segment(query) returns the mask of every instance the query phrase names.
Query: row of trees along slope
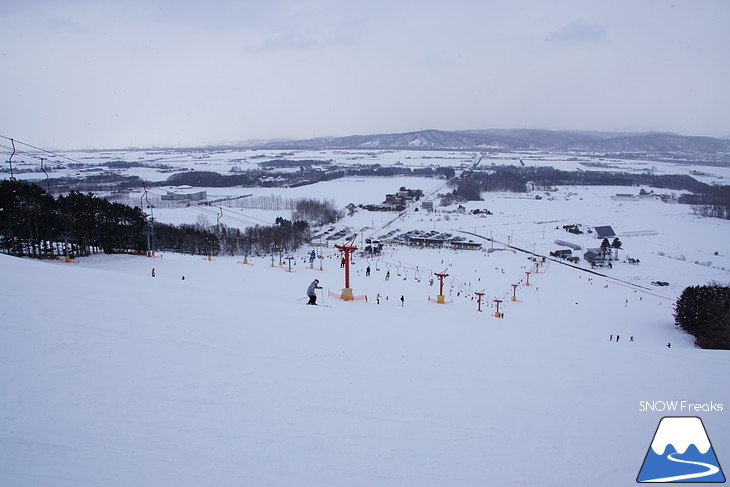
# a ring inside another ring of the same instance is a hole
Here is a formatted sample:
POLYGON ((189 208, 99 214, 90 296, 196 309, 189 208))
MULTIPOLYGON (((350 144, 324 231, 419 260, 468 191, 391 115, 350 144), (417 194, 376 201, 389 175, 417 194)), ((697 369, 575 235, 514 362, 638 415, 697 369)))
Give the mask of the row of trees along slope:
POLYGON ((146 250, 146 238, 141 234, 147 224, 145 215, 140 208, 109 202, 90 193, 85 194, 74 191, 55 198, 37 185, 15 180, 2 180, 0 184, 0 249, 5 253, 18 256, 47 257, 63 254, 66 248, 56 244, 68 241, 70 250, 75 255, 88 255, 99 250, 110 253, 131 249, 139 251, 146 250))
MULTIPOLYGON (((111 202, 88 193, 72 192, 55 198, 38 185, 16 180, 2 180, 0 184, 0 251, 11 255, 44 258, 63 255, 67 252, 71 257, 89 255, 95 252, 114 253, 147 251, 148 216, 139 208, 111 202)), ((241 230, 219 225, 175 225, 155 223, 153 241, 156 250, 213 255, 223 252, 233 254, 259 255, 294 250, 310 239, 310 227, 308 221, 321 225, 335 222, 343 217, 343 212, 336 209, 332 201, 304 198, 296 202, 293 221, 278 217, 273 225, 258 225, 241 230)))

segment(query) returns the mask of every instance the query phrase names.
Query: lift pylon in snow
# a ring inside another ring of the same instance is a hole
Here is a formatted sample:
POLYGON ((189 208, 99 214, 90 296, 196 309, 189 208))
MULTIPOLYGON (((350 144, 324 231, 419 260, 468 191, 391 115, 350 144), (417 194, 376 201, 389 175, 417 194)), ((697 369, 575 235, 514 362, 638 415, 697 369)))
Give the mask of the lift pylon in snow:
POLYGON ((354 300, 354 296, 352 290, 350 286, 349 277, 350 253, 357 249, 353 245, 356 235, 344 245, 335 245, 336 248, 344 253, 345 284, 345 288, 342 289, 341 299, 348 301, 354 300))
POLYGON ((499 304, 503 301, 499 299, 494 299, 494 301, 496 304, 496 311, 494 315, 495 317, 500 318, 502 317, 502 313, 500 313, 499 308, 499 304))
POLYGON ((443 279, 449 275, 450 274, 444 273, 435 273, 433 274, 439 278, 439 293, 437 296, 437 303, 440 304, 445 304, 445 297, 443 293, 443 279))
POLYGON ((478 299, 478 310, 476 311, 482 312, 481 306, 482 298, 483 297, 485 293, 481 292, 476 292, 475 294, 477 295, 478 299))

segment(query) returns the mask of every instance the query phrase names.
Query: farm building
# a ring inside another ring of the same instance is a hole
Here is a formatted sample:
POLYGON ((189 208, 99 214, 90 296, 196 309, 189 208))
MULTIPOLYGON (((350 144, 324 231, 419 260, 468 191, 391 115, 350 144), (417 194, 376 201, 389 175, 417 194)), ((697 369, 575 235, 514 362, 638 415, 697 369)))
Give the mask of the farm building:
POLYGON ((554 241, 555 244, 568 247, 574 250, 581 250, 583 246, 559 239, 558 239, 554 241))
POLYGON ((616 233, 611 226, 594 226, 595 232, 595 236, 600 239, 616 237, 616 233))

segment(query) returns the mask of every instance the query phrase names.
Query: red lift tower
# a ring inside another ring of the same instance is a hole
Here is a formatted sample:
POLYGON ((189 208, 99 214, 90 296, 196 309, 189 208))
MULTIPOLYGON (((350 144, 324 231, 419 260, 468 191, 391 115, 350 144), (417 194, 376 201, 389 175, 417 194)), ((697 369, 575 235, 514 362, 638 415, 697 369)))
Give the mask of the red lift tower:
POLYGON ((449 275, 445 273, 434 273, 439 279, 439 293, 437 296, 437 304, 445 304, 445 297, 443 293, 443 279, 449 275))
POLYGON ((518 284, 513 284, 511 285, 513 288, 513 292, 512 301, 517 301, 516 294, 516 290, 518 286, 518 284))
POLYGON ((344 245, 335 245, 336 248, 344 253, 345 267, 345 288, 342 289, 341 299, 346 301, 349 300, 354 300, 354 296, 351 287, 350 289, 349 275, 350 253, 357 249, 352 245, 355 241, 356 235, 344 245))
POLYGON ((530 286, 529 279, 529 275, 530 277, 531 272, 527 271, 526 274, 527 278, 526 280, 526 284, 524 285, 529 286, 530 286))
POLYGON ((500 318, 502 317, 502 315, 499 311, 499 304, 503 301, 499 299, 494 299, 494 301, 496 304, 496 311, 494 315, 495 317, 500 318))
POLYGON ((482 312, 481 306, 482 298, 483 297, 485 293, 481 292, 476 292, 475 294, 477 295, 478 299, 478 310, 476 311, 482 312))

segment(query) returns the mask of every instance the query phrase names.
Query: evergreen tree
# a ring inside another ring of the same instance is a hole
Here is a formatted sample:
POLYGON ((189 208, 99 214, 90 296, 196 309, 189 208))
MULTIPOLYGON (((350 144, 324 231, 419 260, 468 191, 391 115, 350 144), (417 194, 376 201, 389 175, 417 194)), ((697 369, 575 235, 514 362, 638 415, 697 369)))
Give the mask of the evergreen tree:
POLYGON ((692 286, 685 289, 677 301, 675 308, 675 323, 696 338, 696 344, 703 348, 721 349, 730 350, 730 287, 713 284, 702 286, 692 286))
POLYGON ((617 236, 616 238, 614 238, 611 244, 611 248, 615 249, 615 255, 614 260, 618 260, 618 251, 623 248, 622 247, 622 243, 617 236))
POLYGON ((604 238, 600 246, 600 253, 604 259, 606 259, 610 256, 611 252, 611 246, 608 240, 608 238, 604 238))

